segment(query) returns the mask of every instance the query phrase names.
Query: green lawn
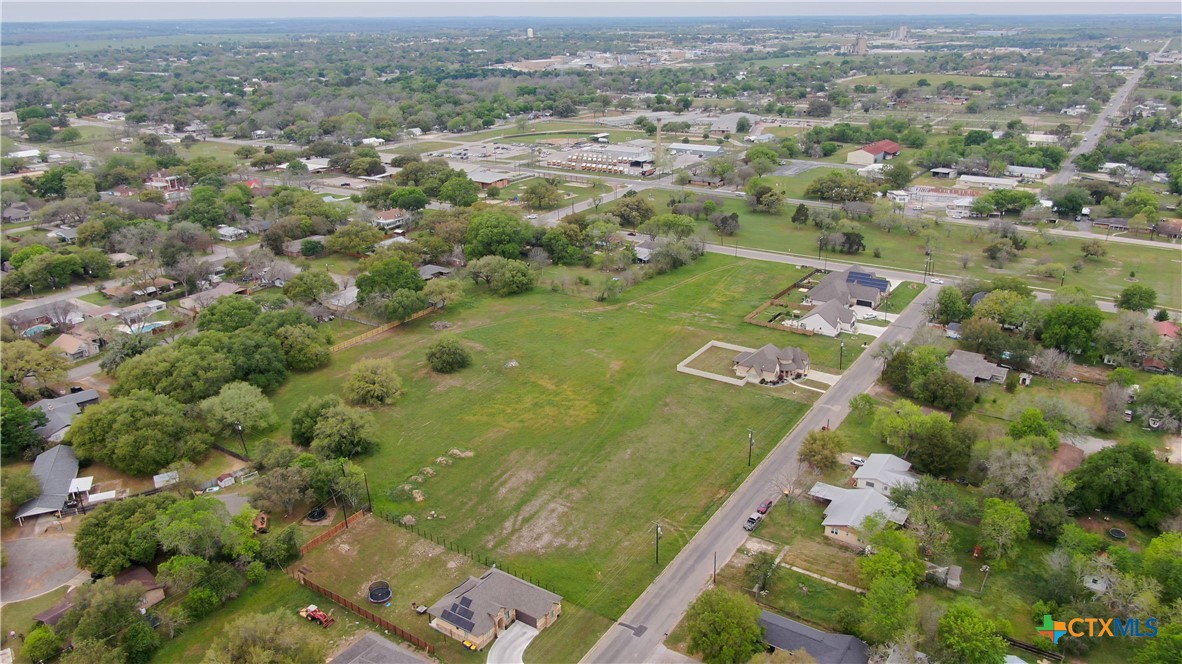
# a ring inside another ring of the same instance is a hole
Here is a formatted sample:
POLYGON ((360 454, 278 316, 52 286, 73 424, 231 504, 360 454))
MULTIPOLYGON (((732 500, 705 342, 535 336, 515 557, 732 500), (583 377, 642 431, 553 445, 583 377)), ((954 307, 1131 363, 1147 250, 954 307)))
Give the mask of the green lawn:
MULTIPOLYGON (((573 120, 568 121, 558 120, 530 122, 524 132, 519 129, 514 125, 509 125, 502 127, 472 134, 450 136, 449 139, 461 142, 476 142, 523 134, 540 134, 546 132, 581 132, 600 133, 608 130, 607 128, 594 122, 573 120)), ((503 142, 515 142, 518 138, 513 138, 503 142)), ((525 140, 533 137, 523 136, 525 140)))
POLYGON ((977 84, 990 88, 994 82, 1018 80, 1009 78, 1000 79, 993 77, 943 74, 937 73, 903 74, 880 74, 866 76, 848 81, 842 84, 851 87, 856 84, 867 85, 877 85, 881 92, 901 87, 915 87, 917 81, 925 79, 932 85, 928 88, 917 88, 925 94, 937 94, 935 88, 941 84, 950 81, 955 84, 966 86, 977 84))
POLYGON ((105 306, 111 302, 110 298, 104 295, 100 292, 92 292, 81 296, 77 299, 99 306, 105 306))
POLYGON ((438 141, 408 141, 384 146, 378 151, 383 152, 392 152, 398 154, 419 154, 457 147, 457 143, 438 141))
POLYGON ((296 265, 304 269, 323 269, 335 274, 343 276, 356 277, 359 273, 359 259, 336 253, 327 253, 320 256, 309 258, 300 258, 295 260, 296 265))
POLYGON ((196 143, 189 147, 182 145, 178 146, 178 151, 187 158, 202 157, 211 157, 230 164, 236 164, 241 161, 234 153, 242 146, 238 144, 223 142, 213 139, 196 143))
POLYGON ((897 286, 879 308, 880 311, 891 313, 898 313, 903 311, 923 290, 923 285, 916 282, 904 281, 897 286))
POLYGON ((275 395, 276 411, 285 419, 304 398, 338 391, 349 366, 361 357, 387 357, 396 363, 408 393, 396 407, 375 410, 381 449, 363 460, 377 509, 415 515, 425 532, 445 537, 468 550, 482 550, 511 569, 541 581, 572 602, 606 617, 618 616, 661 570, 649 557, 652 520, 660 519, 666 530, 661 559, 668 562, 747 474, 747 427, 754 428, 757 441, 778 441, 808 407, 769 391, 740 388, 676 373, 675 365, 711 338, 756 347, 772 342, 786 345, 786 335, 741 322, 744 315, 794 277, 795 269, 711 255, 679 272, 645 281, 627 291, 619 301, 606 303, 543 289, 514 298, 471 297, 457 306, 335 355, 330 367, 294 378, 275 395), (474 366, 451 376, 438 376, 425 368, 424 349, 438 334, 429 325, 445 319, 474 355, 474 366), (424 502, 394 501, 389 491, 408 482, 422 490, 424 502), (471 450, 474 458, 447 458, 452 450, 471 450), (424 519, 431 510, 447 519, 424 519))
POLYGON ((164 664, 199 661, 220 636, 225 627, 236 619, 252 614, 279 612, 300 625, 300 629, 326 644, 328 654, 347 636, 363 629, 379 629, 303 586, 280 571, 272 571, 263 583, 246 587, 236 599, 231 600, 210 616, 188 627, 174 639, 165 641, 163 647, 155 655, 152 661, 164 664), (296 611, 310 604, 315 604, 338 619, 328 630, 300 618, 296 611))
MULTIPOLYGON (((1058 281, 1030 275, 1037 262, 1044 260, 1070 266, 1081 256, 1081 239, 1051 236, 1044 239, 1032 234, 1027 236, 1029 244, 1017 260, 1000 269, 988 265, 982 250, 992 242, 991 236, 976 227, 944 223, 931 226, 937 234, 933 247, 934 271, 938 275, 975 277, 985 279, 998 275, 1015 275, 1027 278, 1034 287, 1055 290, 1061 285, 1058 281), (967 269, 961 268, 960 255, 967 255, 971 261, 967 269)), ((1114 298, 1130 283, 1125 280, 1130 271, 1136 271, 1138 282, 1156 289, 1159 302, 1174 308, 1182 308, 1182 267, 1182 252, 1176 247, 1153 248, 1109 242, 1105 258, 1087 260, 1081 272, 1068 270, 1065 284, 1081 286, 1096 296, 1114 298)), ((820 231, 811 224, 797 225, 790 223, 795 205, 789 205, 779 214, 753 213, 741 199, 726 198, 721 207, 724 212, 740 214, 740 229, 734 237, 726 239, 726 244, 817 257, 817 238, 820 231)), ((866 251, 856 257, 827 251, 822 256, 837 260, 922 272, 926 260, 923 234, 911 235, 901 229, 888 233, 869 223, 861 223, 866 251), (873 257, 874 249, 880 249, 881 257, 873 257)), ((822 175, 827 169, 815 169, 793 178, 772 178, 776 180, 795 180, 789 188, 798 187, 803 194, 802 181, 813 174, 822 175)), ((670 192, 649 190, 655 209, 664 210, 670 192)), ((699 226, 705 238, 717 238, 713 230, 704 219, 699 226)))
POLYGON ((578 662, 591 648, 599 638, 613 624, 610 620, 568 602, 563 604, 563 615, 556 623, 539 634, 524 653, 524 661, 530 664, 571 663, 578 662))
POLYGON ((5 604, 0 610, 0 622, 3 626, 0 636, 0 645, 5 648, 12 648, 14 661, 23 661, 19 656, 23 640, 18 639, 14 640, 8 638, 8 632, 13 631, 26 636, 35 628, 34 616, 54 606, 65 596, 67 590, 64 586, 40 596, 23 601, 5 604))

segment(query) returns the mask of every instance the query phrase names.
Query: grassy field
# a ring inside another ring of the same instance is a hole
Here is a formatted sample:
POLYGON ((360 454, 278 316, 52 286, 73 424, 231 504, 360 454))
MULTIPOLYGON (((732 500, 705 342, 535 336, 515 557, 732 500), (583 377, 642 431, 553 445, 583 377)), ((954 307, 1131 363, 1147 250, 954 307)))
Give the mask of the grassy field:
POLYGON ((100 292, 92 292, 81 296, 77 299, 99 306, 105 306, 111 302, 110 298, 104 295, 100 292))
MULTIPOLYGON (((590 198, 597 194, 604 195, 610 192, 611 188, 605 184, 590 185, 576 184, 564 182, 556 187, 566 196, 559 207, 564 207, 581 202, 590 198)), ((498 196, 499 200, 508 201, 515 196, 519 196, 533 183, 538 181, 542 178, 531 177, 515 182, 501 190, 498 196)))
POLYGON ((16 639, 9 639, 7 635, 10 630, 27 636, 35 627, 34 616, 54 606, 65 596, 67 590, 64 586, 40 596, 23 601, 5 604, 0 610, 0 622, 3 626, 0 636, 0 646, 13 649, 13 661, 26 661, 20 658, 20 651, 24 640, 16 639))
POLYGON ((383 153, 404 154, 419 154, 457 147, 457 143, 438 141, 408 141, 382 147, 379 152, 383 153))
MULTIPOLYGON (((1028 235, 1029 246, 1018 259, 999 269, 988 265, 982 250, 992 242, 991 236, 978 228, 959 224, 942 223, 931 227, 938 234, 933 248, 935 274, 958 277, 969 276, 986 279, 999 275, 1015 275, 1028 278, 1032 286, 1052 290, 1059 288, 1060 282, 1029 274, 1041 260, 1071 266, 1080 256, 1081 239, 1063 237, 1028 235), (962 269, 959 258, 963 254, 971 260, 968 269, 962 269)), ((1065 282, 1083 287, 1095 296, 1114 298, 1129 284, 1125 279, 1132 270, 1140 283, 1156 289, 1159 302, 1173 308, 1182 308, 1181 252, 1175 247, 1153 248, 1109 242, 1107 257, 1086 260, 1082 273, 1068 270, 1065 282)), ((796 206, 789 205, 778 215, 751 212, 743 200, 728 198, 723 201, 722 210, 740 214, 740 228, 736 236, 726 239, 726 244, 765 249, 806 256, 816 256, 818 229, 811 224, 796 226, 790 220, 796 206)), ((860 224, 867 250, 856 257, 830 252, 823 254, 833 259, 921 272, 926 259, 923 248, 923 235, 912 235, 900 230, 888 233, 870 224, 860 224), (881 250, 881 259, 871 256, 874 249, 881 250)), ((650 191, 655 209, 664 210, 669 192, 650 191)), ((705 237, 717 237, 704 220, 701 229, 705 237)), ((806 178, 815 173, 819 176, 825 169, 815 169, 795 178, 806 178)))
POLYGON ((187 148, 182 144, 178 146, 178 150, 187 160, 196 157, 212 157, 220 161, 231 164, 236 164, 243 161, 233 154, 242 145, 215 140, 200 141, 187 148))
POLYGON ((219 610, 203 620, 188 627, 174 639, 165 641, 163 647, 155 655, 152 661, 163 664, 200 661, 203 656, 218 639, 225 627, 237 619, 251 614, 279 612, 300 625, 299 629, 325 644, 329 654, 348 636, 363 629, 377 628, 299 584, 281 572, 272 571, 263 583, 246 587, 237 598, 229 601, 219 610), (328 630, 300 618, 296 612, 308 604, 315 604, 338 619, 328 630))
POLYGON ((570 601, 603 616, 617 617, 660 570, 648 557, 652 521, 660 519, 667 534, 661 560, 669 561, 747 473, 746 428, 755 428, 757 441, 777 441, 808 407, 768 391, 743 389, 676 373, 675 364, 712 338, 757 347, 769 342, 785 343, 783 334, 741 322, 743 316, 787 280, 784 267, 710 255, 683 271, 641 283, 615 303, 599 304, 585 298, 544 290, 509 299, 473 298, 443 313, 335 355, 329 368, 293 378, 274 398, 282 417, 310 395, 337 392, 349 366, 361 357, 388 357, 396 362, 408 394, 396 407, 376 411, 381 451, 360 461, 367 471, 377 509, 416 515, 422 528, 469 550, 482 550, 511 568, 546 583, 570 601), (447 320, 474 355, 474 366, 446 378, 427 371, 423 357, 425 345, 438 336, 429 323, 447 320), (407 482, 424 492, 424 502, 395 501, 389 491, 407 482), (452 449, 471 451, 476 458, 446 458, 452 449), (431 510, 447 519, 422 519, 431 510))
POLYGON ((509 125, 472 134, 455 135, 450 138, 459 142, 479 142, 511 135, 550 132, 582 132, 599 133, 607 131, 607 127, 588 121, 578 121, 546 120, 529 123, 524 133, 514 125, 509 125))
POLYGON ((617 129, 610 129, 600 126, 595 126, 586 129, 582 129, 575 132, 539 132, 526 135, 517 135, 519 132, 512 132, 497 142, 508 143, 537 143, 552 139, 565 139, 586 140, 590 134, 608 133, 610 143, 617 143, 646 137, 645 132, 617 129))
POLYGON ((851 87, 856 84, 867 85, 877 85, 882 92, 884 88, 894 89, 900 87, 914 87, 919 80, 926 79, 932 86, 923 90, 931 90, 930 94, 936 94, 935 88, 946 82, 951 82, 958 85, 968 86, 979 84, 989 88, 996 81, 1002 80, 1006 81, 1018 79, 1001 79, 993 77, 962 75, 954 75, 938 73, 919 74, 886 74, 870 75, 844 82, 843 85, 851 87))

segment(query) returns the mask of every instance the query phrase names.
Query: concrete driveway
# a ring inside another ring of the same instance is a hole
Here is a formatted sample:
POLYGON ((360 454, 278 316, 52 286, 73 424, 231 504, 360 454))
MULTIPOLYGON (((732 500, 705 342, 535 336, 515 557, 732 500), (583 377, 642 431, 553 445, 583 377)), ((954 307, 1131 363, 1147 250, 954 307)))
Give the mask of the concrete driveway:
POLYGON ((8 562, 0 572, 1 602, 6 603, 19 601, 37 596, 66 584, 81 572, 75 565, 76 561, 72 535, 47 535, 5 541, 4 548, 8 562))
POLYGON ((874 314, 878 319, 893 322, 898 318, 898 314, 885 312, 872 309, 872 308, 860 305, 855 305, 851 307, 860 322, 866 314, 874 314))
POLYGON ((524 652, 532 641, 539 633, 537 629, 517 621, 497 637, 488 651, 486 664, 522 664, 524 652))

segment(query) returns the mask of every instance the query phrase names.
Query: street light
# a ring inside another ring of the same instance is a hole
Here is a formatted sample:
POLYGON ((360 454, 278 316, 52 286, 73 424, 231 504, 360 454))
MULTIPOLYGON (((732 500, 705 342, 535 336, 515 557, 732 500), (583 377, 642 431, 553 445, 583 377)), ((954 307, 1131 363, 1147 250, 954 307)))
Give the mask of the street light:
POLYGON ((237 431, 243 450, 243 457, 249 457, 243 436, 244 428, 240 422, 236 421, 233 424, 234 429, 237 431))
POLYGON ((749 445, 748 464, 749 468, 752 463, 752 455, 754 442, 753 437, 753 430, 748 428, 749 445))
POLYGON ((657 522, 655 532, 654 546, 655 558, 655 563, 659 566, 659 542, 662 532, 660 525, 657 522))
POLYGON ((839 352, 839 371, 843 370, 843 362, 844 350, 845 344, 843 339, 840 343, 839 352))

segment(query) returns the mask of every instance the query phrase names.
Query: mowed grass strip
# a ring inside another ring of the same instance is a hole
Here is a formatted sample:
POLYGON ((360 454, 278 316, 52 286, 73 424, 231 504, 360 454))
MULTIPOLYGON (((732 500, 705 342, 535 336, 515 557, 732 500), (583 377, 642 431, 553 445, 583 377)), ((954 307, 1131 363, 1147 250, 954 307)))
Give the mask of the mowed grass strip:
MULTIPOLYGON (((374 410, 381 447, 377 453, 359 461, 366 470, 377 509, 417 517, 420 529, 465 550, 486 552, 488 557, 545 584, 574 603, 608 618, 618 617, 661 569, 652 558, 652 522, 662 522, 661 562, 666 565, 747 474, 747 427, 756 430, 756 459, 769 452, 808 407, 765 391, 741 388, 676 373, 676 364, 712 338, 752 346, 793 344, 799 337, 743 323, 742 317, 770 295, 800 277, 796 268, 711 255, 679 272, 643 282, 612 304, 543 290, 505 300, 478 294, 457 306, 335 355, 330 367, 293 378, 275 397, 276 410, 285 418, 308 396, 338 392, 351 364, 363 357, 386 357, 396 362, 408 394, 397 406, 374 410), (430 325, 445 320, 474 355, 474 366, 447 377, 432 373, 425 364, 425 347, 442 334, 430 325), (390 490, 407 483, 423 492, 423 502, 392 500, 390 490), (471 458, 448 455, 452 449, 472 452, 471 458), (443 519, 425 520, 431 510, 443 519)), ((837 353, 837 341, 809 339, 822 352, 837 353)))

